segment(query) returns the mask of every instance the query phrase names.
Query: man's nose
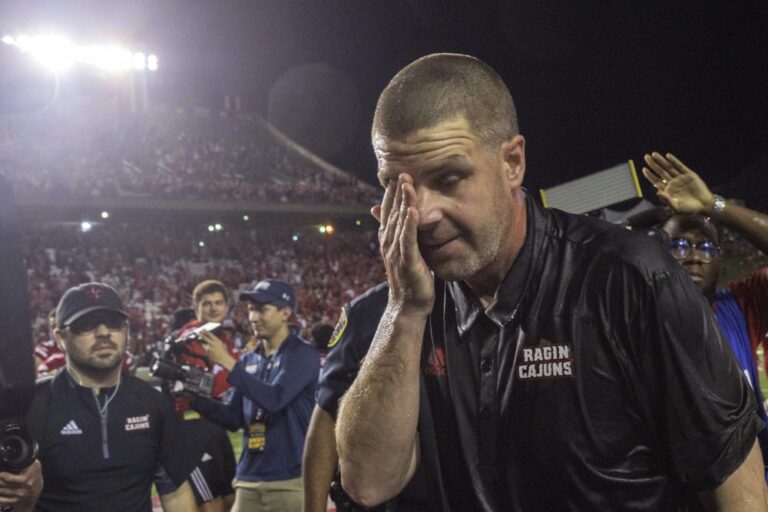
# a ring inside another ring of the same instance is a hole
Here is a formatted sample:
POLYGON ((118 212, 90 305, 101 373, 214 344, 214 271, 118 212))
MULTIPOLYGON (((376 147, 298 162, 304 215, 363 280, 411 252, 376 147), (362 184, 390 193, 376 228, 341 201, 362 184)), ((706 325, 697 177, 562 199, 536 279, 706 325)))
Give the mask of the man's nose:
POLYGON ((694 248, 691 248, 690 252, 684 260, 684 263, 695 264, 700 264, 705 262, 700 252, 694 248))
POLYGON ((109 336, 110 334, 110 329, 104 323, 100 323, 96 328, 94 332, 96 337, 97 336, 109 336))
POLYGON ((419 214, 418 230, 428 230, 436 224, 442 219, 441 201, 439 195, 433 191, 425 188, 416 188, 416 208, 419 214))

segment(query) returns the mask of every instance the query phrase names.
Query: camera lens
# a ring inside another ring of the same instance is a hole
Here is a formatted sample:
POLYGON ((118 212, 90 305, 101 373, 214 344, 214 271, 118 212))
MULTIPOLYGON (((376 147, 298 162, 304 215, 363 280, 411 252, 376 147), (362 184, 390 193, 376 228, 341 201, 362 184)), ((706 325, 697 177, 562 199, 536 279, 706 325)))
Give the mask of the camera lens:
POLYGON ((0 433, 0 468, 11 470, 22 470, 31 464, 34 460, 36 456, 36 446, 31 437, 24 428, 18 425, 8 425, 4 427, 0 433))
POLYGON ((13 462, 18 460, 20 456, 23 456, 24 451, 23 440, 15 436, 4 439, 3 442, 0 446, 0 459, 6 464, 13 464, 13 462))

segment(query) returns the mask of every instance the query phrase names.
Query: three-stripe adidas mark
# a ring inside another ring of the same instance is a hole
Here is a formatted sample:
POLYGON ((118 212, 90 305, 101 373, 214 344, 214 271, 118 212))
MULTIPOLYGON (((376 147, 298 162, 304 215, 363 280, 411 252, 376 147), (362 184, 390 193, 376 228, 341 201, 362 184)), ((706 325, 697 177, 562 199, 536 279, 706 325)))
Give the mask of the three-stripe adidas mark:
POLYGON ((63 435, 78 435, 83 433, 81 429, 77 425, 74 420, 72 420, 62 428, 60 432, 63 435))

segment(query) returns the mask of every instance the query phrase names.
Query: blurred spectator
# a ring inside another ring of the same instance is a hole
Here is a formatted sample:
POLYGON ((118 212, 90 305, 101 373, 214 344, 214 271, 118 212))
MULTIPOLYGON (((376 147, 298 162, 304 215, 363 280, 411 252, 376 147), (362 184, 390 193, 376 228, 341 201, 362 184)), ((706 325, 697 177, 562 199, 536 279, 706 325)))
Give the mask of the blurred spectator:
POLYGON ((319 352, 321 360, 321 368, 324 363, 328 348, 328 345, 333 334, 334 328, 331 324, 324 322, 320 322, 315 324, 311 331, 311 338, 313 343, 319 352))
MULTIPOLYGON (((187 394, 175 394, 174 399, 177 412, 182 420, 180 434, 194 456, 195 466, 188 479, 202 512, 224 512, 230 508, 235 498, 231 482, 235 472, 235 458, 232 447, 224 429, 202 417, 196 412, 189 409, 190 400, 187 394)), ((179 337, 184 338, 195 333, 196 329, 208 323, 223 324, 229 312, 231 294, 222 282, 207 278, 196 285, 192 294, 193 309, 195 318, 180 328, 179 337)), ((199 367, 213 374, 215 380, 212 393, 214 399, 223 401, 230 388, 228 371, 210 362, 200 341, 195 339, 183 346, 185 351, 178 356, 175 363, 199 367)), ((165 476, 156 482, 159 493, 164 494, 173 489, 173 482, 165 476)), ((217 333, 232 355, 237 355, 230 336, 218 328, 217 333)))

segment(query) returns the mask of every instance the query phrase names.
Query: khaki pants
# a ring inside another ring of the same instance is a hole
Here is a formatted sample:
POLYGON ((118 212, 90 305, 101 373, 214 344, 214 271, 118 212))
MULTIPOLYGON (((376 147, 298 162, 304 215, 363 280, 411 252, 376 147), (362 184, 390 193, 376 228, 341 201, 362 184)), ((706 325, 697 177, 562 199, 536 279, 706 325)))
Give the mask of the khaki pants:
POLYGON ((235 502, 230 512, 301 512, 303 499, 303 488, 302 477, 290 480, 266 482, 247 482, 234 480, 233 485, 235 489, 235 502))

